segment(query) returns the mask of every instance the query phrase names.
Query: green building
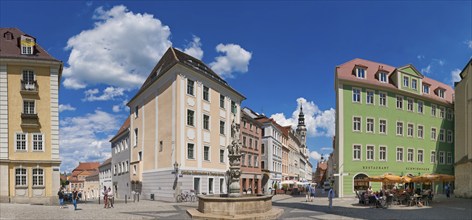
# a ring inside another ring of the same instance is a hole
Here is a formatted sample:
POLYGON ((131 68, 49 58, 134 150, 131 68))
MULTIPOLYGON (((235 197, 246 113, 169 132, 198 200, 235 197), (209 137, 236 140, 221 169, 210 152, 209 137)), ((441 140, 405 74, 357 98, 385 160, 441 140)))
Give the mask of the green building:
MULTIPOLYGON (((339 197, 355 195, 355 190, 364 190, 371 184, 374 191, 380 190, 381 183, 370 183, 364 177, 387 174, 415 176, 428 173, 454 174, 453 158, 454 152, 454 135, 453 102, 454 90, 449 86, 424 76, 412 65, 397 67, 360 59, 355 59, 336 67, 335 72, 336 107, 336 131, 334 157, 335 189, 339 197)), ((442 193, 443 183, 436 183, 432 186, 436 192, 442 193)))

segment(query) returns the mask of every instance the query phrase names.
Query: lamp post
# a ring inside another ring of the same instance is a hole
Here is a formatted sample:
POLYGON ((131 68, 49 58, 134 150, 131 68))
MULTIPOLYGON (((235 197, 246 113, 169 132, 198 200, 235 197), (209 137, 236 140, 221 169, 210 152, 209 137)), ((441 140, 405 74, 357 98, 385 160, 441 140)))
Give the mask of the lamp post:
POLYGON ((178 178, 179 165, 177 161, 173 164, 174 169, 175 177, 178 178))

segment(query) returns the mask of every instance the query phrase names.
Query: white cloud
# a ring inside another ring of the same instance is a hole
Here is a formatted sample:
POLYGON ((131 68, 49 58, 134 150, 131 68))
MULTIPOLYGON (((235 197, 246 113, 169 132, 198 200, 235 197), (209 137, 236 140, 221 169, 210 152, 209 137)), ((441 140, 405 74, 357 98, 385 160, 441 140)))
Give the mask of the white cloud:
POLYGON ((250 61, 252 57, 252 53, 245 50, 240 45, 232 44, 217 44, 216 51, 220 53, 224 53, 224 55, 216 57, 214 62, 209 64, 211 68, 223 78, 234 78, 233 72, 237 72, 244 73, 248 71, 249 60, 250 61))
POLYGON ((332 147, 323 147, 322 146, 321 151, 331 151, 332 149, 332 147))
POLYGON ((112 111, 116 113, 121 111, 121 109, 119 105, 113 105, 112 110, 112 111))
POLYGON ((428 74, 431 73, 431 64, 426 67, 421 69, 421 73, 426 74, 424 73, 428 74))
POLYGON ((116 116, 100 110, 96 110, 94 113, 90 113, 83 116, 71 117, 64 118, 60 122, 61 137, 60 140, 61 154, 60 154, 62 162, 61 167, 61 171, 70 171, 77 166, 79 161, 83 162, 86 161, 102 161, 111 156, 111 150, 109 141, 114 135, 120 124, 116 116))
POLYGON ((317 160, 317 161, 321 159, 322 155, 316 151, 311 151, 310 153, 310 157, 315 160, 317 160))
POLYGON ((417 55, 417 59, 421 60, 425 58, 425 56, 423 55, 417 55))
POLYGON ((158 60, 172 43, 169 39, 171 33, 169 27, 162 24, 160 20, 153 17, 153 15, 130 12, 125 6, 119 5, 114 7, 107 11, 100 7, 96 9, 93 18, 97 20, 93 28, 82 32, 72 37, 68 40, 66 49, 71 51, 69 58, 67 62, 69 66, 64 68, 63 75, 65 79, 63 84, 67 88, 77 89, 84 88, 90 84, 97 84, 101 83, 124 88, 135 88, 140 86, 158 60))
POLYGON ((335 130, 335 109, 331 108, 323 111, 319 109, 317 105, 312 101, 308 102, 306 99, 301 97, 297 99, 297 106, 290 118, 285 117, 284 113, 278 113, 274 114, 269 118, 272 118, 278 123, 283 126, 291 126, 295 129, 298 123, 298 117, 300 110, 300 105, 304 106, 303 107, 303 112, 305 116, 305 122, 307 130, 309 136, 325 136, 330 137, 334 136, 335 130))
POLYGON ((466 41, 465 44, 467 44, 469 49, 472 49, 472 40, 468 40, 470 41, 466 41))
POLYGON ((461 70, 456 68, 457 69, 452 70, 451 73, 451 81, 453 85, 455 83, 453 82, 457 82, 461 81, 461 77, 460 76, 461 70))
POLYGON ((124 90, 123 88, 107 87, 108 88, 104 89, 102 95, 98 96, 96 96, 99 92, 99 90, 97 89, 91 89, 84 91, 85 97, 83 100, 84 101, 102 101, 113 100, 117 97, 123 96, 124 94, 124 90))
POLYGON ((444 66, 446 62, 444 61, 446 60, 438 59, 434 59, 432 60, 441 66, 444 66))
POLYGON ((202 45, 200 41, 200 38, 196 36, 193 36, 193 41, 189 43, 185 49, 184 48, 183 52, 188 54, 200 60, 203 58, 203 54, 204 54, 203 50, 201 48, 202 45))
POLYGON ((77 108, 70 106, 72 105, 68 104, 63 105, 65 104, 60 104, 59 107, 59 112, 68 111, 75 111, 76 109, 77 108))

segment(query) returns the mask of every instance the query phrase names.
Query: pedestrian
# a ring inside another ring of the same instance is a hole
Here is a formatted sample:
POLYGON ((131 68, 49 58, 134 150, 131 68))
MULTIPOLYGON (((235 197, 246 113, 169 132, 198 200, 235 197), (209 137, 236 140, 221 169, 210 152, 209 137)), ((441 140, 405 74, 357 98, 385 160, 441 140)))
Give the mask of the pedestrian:
POLYGON ((306 195, 306 202, 309 202, 311 199, 311 189, 310 185, 307 185, 305 189, 306 195))
POLYGON ((108 202, 108 191, 105 185, 102 193, 103 194, 104 208, 107 208, 108 202))
POLYGON ((74 210, 78 210, 77 207, 78 193, 77 188, 74 188, 73 192, 72 193, 72 197, 74 208, 74 210))
POLYGON ((61 210, 63 207, 64 209, 64 193, 62 187, 60 187, 58 193, 59 202, 61 210))
POLYGON ((108 190, 108 207, 114 208, 113 206, 114 200, 113 193, 111 187, 109 187, 108 190))
POLYGON ((445 187, 446 193, 447 198, 450 198, 450 185, 448 184, 447 183, 445 187))
POLYGON ((334 191, 331 186, 330 189, 328 193, 329 207, 331 210, 332 208, 332 200, 335 195, 334 191))
POLYGON ((312 203, 313 202, 315 197, 316 192, 316 188, 314 184, 310 187, 310 194, 312 203))

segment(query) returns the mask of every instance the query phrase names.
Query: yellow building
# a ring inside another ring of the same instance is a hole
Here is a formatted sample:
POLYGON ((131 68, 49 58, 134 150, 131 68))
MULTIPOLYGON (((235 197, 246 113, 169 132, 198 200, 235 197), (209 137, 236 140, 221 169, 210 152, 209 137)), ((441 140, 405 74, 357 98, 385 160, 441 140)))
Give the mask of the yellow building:
POLYGON ((240 118, 240 104, 245 98, 215 73, 201 61, 174 48, 169 48, 155 67, 141 88, 128 104, 131 110, 130 121, 130 177, 132 184, 138 183, 135 191, 141 192, 142 198, 175 201, 176 195, 182 192, 193 190, 197 193, 224 193, 226 189, 226 181, 225 174, 229 166, 226 147, 231 143, 231 125, 233 120, 239 124, 240 118))
POLYGON ((472 177, 471 173, 472 167, 472 58, 460 74, 461 80, 455 87, 455 106, 454 110, 455 118, 455 182, 455 190, 454 192, 455 196, 472 198, 472 177))
POLYGON ((58 99, 59 83, 63 67, 62 62, 49 55, 45 50, 36 43, 36 39, 16 28, 0 28, 0 198, 0 202, 25 203, 57 204, 57 192, 60 186, 60 173, 59 142, 58 99))

